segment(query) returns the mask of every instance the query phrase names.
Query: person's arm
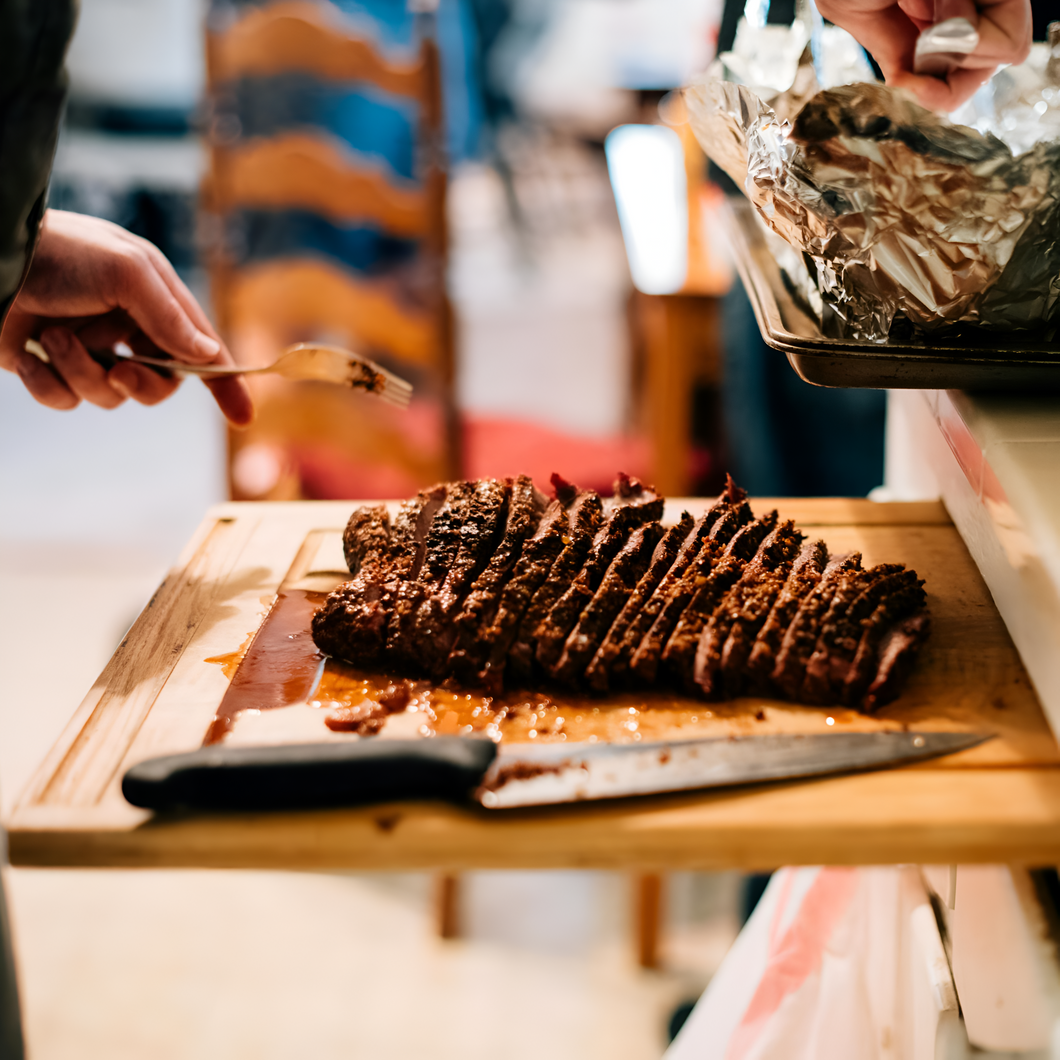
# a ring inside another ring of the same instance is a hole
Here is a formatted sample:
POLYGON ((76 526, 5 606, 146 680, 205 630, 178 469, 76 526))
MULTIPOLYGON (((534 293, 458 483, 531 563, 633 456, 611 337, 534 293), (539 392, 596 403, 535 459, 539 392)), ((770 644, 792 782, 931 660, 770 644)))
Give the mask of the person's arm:
MULTIPOLYGON (((104 408, 113 408, 128 398, 152 405, 168 397, 177 388, 178 380, 135 364, 119 363, 107 369, 91 357, 88 350, 107 350, 124 341, 134 352, 154 356, 168 356, 187 363, 234 363, 205 315, 164 255, 152 244, 105 220, 50 209, 44 216, 37 245, 27 276, 11 306, 0 336, 0 367, 16 372, 35 399, 52 408, 69 410, 84 400, 104 408), (28 338, 38 338, 50 359, 48 365, 24 349, 28 338)), ((236 425, 247 424, 253 416, 249 394, 241 378, 227 378, 206 383, 225 416, 236 425)))
MULTIPOLYGON (((150 405, 173 393, 179 381, 139 366, 119 364, 106 371, 87 351, 104 350, 123 340, 138 353, 167 354, 187 363, 233 362, 192 295, 157 248, 106 221, 45 209, 48 183, 66 91, 65 52, 75 21, 77 0, 0 0, 0 367, 17 373, 36 400, 55 409, 73 408, 83 399, 109 409, 130 397, 150 405), (24 350, 27 338, 39 338, 49 357, 49 365, 24 350)), ((253 413, 248 391, 240 379, 227 379, 207 384, 225 415, 236 425, 248 423, 253 413)))
POLYGON ((65 52, 76 19, 76 0, 34 0, 30 4, 0 0, 0 326, 28 269, 39 224, 44 212, 48 181, 55 150, 59 123, 66 93, 65 52))
POLYGON ((889 84, 910 90, 923 105, 937 111, 952 111, 969 98, 1003 64, 1016 64, 1025 60, 1030 50, 1032 23, 1030 0, 817 0, 817 6, 822 16, 848 31, 875 59, 889 84), (922 29, 952 17, 965 17, 978 29, 980 44, 944 79, 913 74, 913 56, 917 38, 922 29))

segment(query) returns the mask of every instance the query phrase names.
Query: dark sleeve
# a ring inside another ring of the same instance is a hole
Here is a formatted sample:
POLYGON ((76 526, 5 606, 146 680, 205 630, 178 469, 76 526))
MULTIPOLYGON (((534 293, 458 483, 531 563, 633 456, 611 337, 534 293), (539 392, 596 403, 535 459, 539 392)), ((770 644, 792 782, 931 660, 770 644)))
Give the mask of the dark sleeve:
POLYGON ((77 0, 0 0, 0 324, 27 270, 45 203, 47 187, 66 90, 64 58, 76 17, 77 0))

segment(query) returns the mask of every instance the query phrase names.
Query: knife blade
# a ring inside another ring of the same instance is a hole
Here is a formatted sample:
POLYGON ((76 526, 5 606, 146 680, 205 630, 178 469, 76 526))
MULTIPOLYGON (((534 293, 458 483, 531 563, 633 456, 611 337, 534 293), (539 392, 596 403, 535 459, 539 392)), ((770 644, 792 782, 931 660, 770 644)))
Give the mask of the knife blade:
POLYGON ((130 803, 151 810, 271 810, 360 805, 403 799, 440 799, 461 804, 473 799, 489 810, 547 805, 694 790, 878 769, 927 759, 974 747, 992 735, 962 732, 889 732, 745 736, 639 744, 495 744, 487 739, 448 737, 412 740, 371 739, 342 742, 261 746, 206 746, 188 753, 154 758, 130 767, 123 777, 122 792, 130 803))

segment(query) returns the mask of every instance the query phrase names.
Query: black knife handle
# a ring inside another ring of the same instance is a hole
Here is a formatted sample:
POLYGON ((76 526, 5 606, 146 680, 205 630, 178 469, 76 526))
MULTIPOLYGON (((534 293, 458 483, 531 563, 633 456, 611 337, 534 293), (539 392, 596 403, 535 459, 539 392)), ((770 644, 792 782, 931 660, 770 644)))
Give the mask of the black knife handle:
POLYGON ((131 804, 153 810, 279 810, 318 807, 354 806, 401 799, 440 799, 451 802, 466 802, 497 755, 496 745, 488 739, 437 737, 412 740, 362 740, 347 742, 240 747, 210 746, 188 753, 149 759, 130 768, 123 776, 122 793, 131 804))

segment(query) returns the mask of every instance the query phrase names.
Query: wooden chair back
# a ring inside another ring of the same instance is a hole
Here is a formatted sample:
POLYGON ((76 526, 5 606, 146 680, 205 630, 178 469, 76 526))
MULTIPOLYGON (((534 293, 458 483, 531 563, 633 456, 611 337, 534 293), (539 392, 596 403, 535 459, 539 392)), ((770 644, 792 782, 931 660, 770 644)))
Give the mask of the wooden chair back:
POLYGON ((309 252, 252 262, 236 262, 220 236, 210 257, 212 295, 219 325, 240 363, 264 363, 289 342, 326 337, 372 354, 416 383, 418 395, 441 405, 442 444, 413 446, 402 436, 405 416, 366 410, 364 395, 349 393, 339 399, 315 385, 255 380, 255 396, 260 414, 251 430, 231 435, 232 465, 238 472, 240 451, 254 445, 287 451, 285 476, 266 492, 254 494, 240 484, 238 473, 231 475, 233 496, 305 496, 292 482, 290 452, 307 445, 334 449, 351 461, 390 459, 404 465, 410 489, 459 472, 458 432, 453 394, 454 358, 453 316, 445 291, 447 259, 446 193, 440 67, 436 44, 425 34, 414 57, 389 59, 358 34, 327 1, 285 0, 249 10, 224 26, 210 25, 206 41, 207 75, 211 98, 220 101, 239 80, 299 73, 330 84, 368 84, 416 104, 417 181, 400 178, 382 165, 369 163, 323 127, 303 127, 244 139, 216 120, 202 202, 218 233, 238 211, 303 211, 338 226, 364 224, 386 235, 417 242, 415 264, 392 275, 366 276, 309 252), (360 436, 348 424, 365 421, 360 436))

